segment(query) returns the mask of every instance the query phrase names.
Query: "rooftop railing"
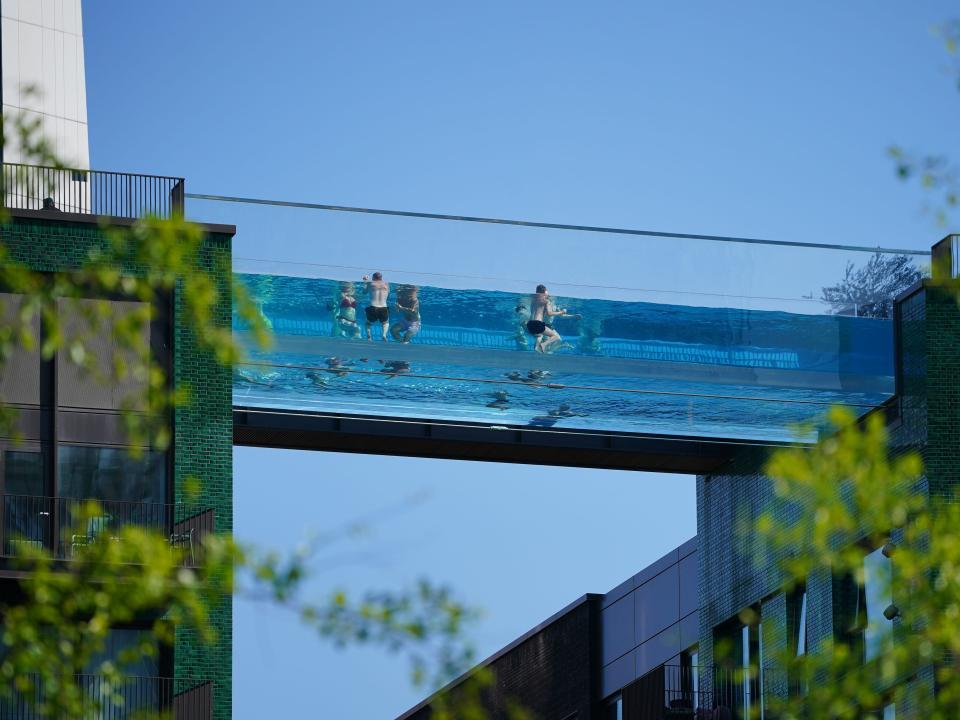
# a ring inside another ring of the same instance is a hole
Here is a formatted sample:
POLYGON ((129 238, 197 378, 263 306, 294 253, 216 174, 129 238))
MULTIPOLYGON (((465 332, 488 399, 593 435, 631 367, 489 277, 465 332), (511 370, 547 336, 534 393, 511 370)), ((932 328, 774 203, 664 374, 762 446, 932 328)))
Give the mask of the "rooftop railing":
MULTIPOLYGON (((147 713, 160 713, 175 720, 208 720, 212 718, 214 690, 212 682, 206 680, 154 677, 126 677, 119 686, 100 675, 81 674, 74 677, 82 691, 85 708, 82 717, 103 720, 124 720, 143 716, 147 713)), ((45 691, 37 678, 31 692, 14 691, 10 696, 0 696, 0 720, 33 720, 49 716, 39 711, 45 699, 45 691)))
POLYGON ((4 206, 9 209, 43 210, 131 219, 135 219, 148 215, 167 217, 184 213, 184 178, 93 170, 86 170, 5 163, 2 167, 2 189, 4 206))
POLYGON ((23 557, 32 550, 48 551, 57 560, 71 560, 93 544, 105 542, 122 542, 121 529, 130 525, 154 531, 167 538, 172 548, 181 553, 181 563, 187 567, 196 567, 201 560, 203 537, 215 531, 214 510, 192 505, 104 500, 97 500, 98 513, 90 517, 87 513, 87 500, 58 497, 23 496, 4 494, 0 496, 0 557, 23 557))

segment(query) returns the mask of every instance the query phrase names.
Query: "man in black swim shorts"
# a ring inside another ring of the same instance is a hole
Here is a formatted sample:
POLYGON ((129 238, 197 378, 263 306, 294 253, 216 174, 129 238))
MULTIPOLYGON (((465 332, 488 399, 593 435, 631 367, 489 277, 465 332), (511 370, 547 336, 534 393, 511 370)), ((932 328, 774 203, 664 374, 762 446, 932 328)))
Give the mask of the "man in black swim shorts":
POLYGON ((531 299, 531 319, 526 323, 527 331, 536 338, 535 351, 545 353, 549 351, 562 342, 562 338, 553 328, 546 324, 545 320, 550 317, 567 315, 566 310, 553 307, 552 301, 545 285, 540 284, 536 288, 535 293, 531 299))
POLYGON ((389 319, 389 311, 388 307, 367 306, 365 309, 365 313, 368 324, 379 323, 387 323, 389 319))
POLYGON ((543 334, 547 328, 546 324, 541 320, 531 320, 527 322, 526 326, 529 333, 534 336, 543 334))
POLYGON ((389 293, 389 285, 383 281, 381 272, 374 272, 371 279, 366 276, 362 278, 365 284, 365 290, 368 294, 370 301, 369 305, 365 308, 367 338, 372 341, 372 324, 380 323, 382 340, 386 342, 389 322, 389 311, 387 301, 389 293))

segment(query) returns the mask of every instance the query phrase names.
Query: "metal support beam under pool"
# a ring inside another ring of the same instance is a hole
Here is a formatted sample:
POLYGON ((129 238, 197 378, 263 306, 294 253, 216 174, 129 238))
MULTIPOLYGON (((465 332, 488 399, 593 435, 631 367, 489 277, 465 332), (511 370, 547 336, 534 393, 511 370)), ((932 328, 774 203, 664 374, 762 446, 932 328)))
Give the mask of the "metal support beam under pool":
POLYGON ((355 416, 289 411, 258 407, 233 406, 234 446, 326 451, 416 457, 690 474, 707 474, 717 471, 745 446, 773 447, 779 445, 713 438, 705 439, 592 431, 564 431, 535 429, 525 426, 489 425, 468 422, 426 421, 376 416, 355 416))

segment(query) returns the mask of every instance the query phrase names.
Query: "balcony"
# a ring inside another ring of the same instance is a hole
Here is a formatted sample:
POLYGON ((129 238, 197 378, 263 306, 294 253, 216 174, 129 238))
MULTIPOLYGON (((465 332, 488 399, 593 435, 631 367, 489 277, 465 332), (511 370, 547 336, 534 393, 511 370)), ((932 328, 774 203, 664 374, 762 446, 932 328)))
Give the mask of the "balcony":
POLYGON ((104 542, 121 542, 120 529, 127 526, 135 526, 156 532, 167 538, 171 546, 181 553, 181 562, 186 567, 197 567, 202 559, 203 537, 215 531, 214 510, 187 504, 166 504, 142 502, 97 500, 99 514, 85 518, 86 500, 58 497, 23 496, 4 494, 0 498, 3 511, 0 517, 0 557, 13 558, 24 556, 29 550, 45 550, 58 560, 70 560, 92 544, 104 542))
POLYGON ((769 672, 760 672, 758 676, 750 677, 738 669, 682 665, 661 665, 623 690, 624 717, 639 718, 646 720, 749 720, 772 717, 765 704, 765 693, 776 689, 769 672))
POLYGON ((3 195, 4 206, 11 210, 29 210, 103 216, 115 218, 136 219, 148 215, 167 217, 183 213, 184 193, 184 178, 92 170, 84 170, 4 163, 2 167, 3 195))
MULTIPOLYGON (((118 687, 108 682, 106 678, 95 675, 76 675, 76 681, 89 705, 81 717, 108 720, 124 720, 137 717, 145 713, 163 713, 174 720, 210 720, 213 716, 214 685, 211 681, 176 678, 146 677, 127 677, 122 685, 118 687)), ((39 712, 38 707, 44 698, 43 687, 37 687, 29 695, 17 692, 10 697, 0 697, 0 720, 32 720, 47 717, 39 712)))

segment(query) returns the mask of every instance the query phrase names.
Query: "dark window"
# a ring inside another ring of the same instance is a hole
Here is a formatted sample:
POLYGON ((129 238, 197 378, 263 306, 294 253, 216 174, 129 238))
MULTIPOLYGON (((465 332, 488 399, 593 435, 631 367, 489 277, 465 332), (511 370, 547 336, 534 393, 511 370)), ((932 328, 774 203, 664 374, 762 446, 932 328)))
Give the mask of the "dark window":
POLYGON ((698 646, 694 645, 680 654, 680 673, 681 689, 691 700, 689 707, 695 710, 703 709, 708 711, 711 707, 707 698, 701 696, 701 688, 702 684, 701 677, 702 670, 700 666, 698 646))
POLYGON ((763 630, 758 608, 750 608, 742 614, 751 618, 748 623, 739 617, 734 618, 715 629, 714 644, 715 669, 713 683, 715 701, 719 706, 730 709, 736 718, 746 719, 762 715, 764 702, 762 670, 763 662, 763 630))
POLYGON ((94 498, 103 500, 163 503, 165 499, 165 454, 160 452, 143 451, 137 455, 123 448, 88 447, 63 445, 59 449, 59 497, 79 499, 94 498))
POLYGON ((131 628, 113 628, 108 632, 103 651, 94 656, 78 679, 88 698, 97 702, 98 710, 96 717, 108 718, 138 716, 137 711, 155 711, 161 709, 161 704, 169 694, 166 682, 159 678, 159 656, 160 646, 154 633, 150 630, 131 628), (119 687, 110 686, 99 673, 102 665, 106 660, 118 664, 127 681, 119 687), (130 663, 124 662, 124 655, 129 655, 136 650, 137 661, 130 663))
POLYGON ((865 603, 863 588, 852 575, 844 575, 839 577, 835 577, 833 582, 834 610, 834 625, 836 638, 849 646, 854 657, 863 657, 863 637, 865 622, 865 617, 863 610, 865 603))
MULTIPOLYGON (((170 648, 160 644, 152 630, 140 628, 113 628, 108 631, 103 650, 90 659, 82 671, 75 676, 75 681, 84 691, 86 697, 99 703, 98 713, 90 713, 89 717, 106 718, 139 716, 136 711, 141 710, 155 711, 164 709, 164 704, 169 702, 172 687, 170 682, 161 678, 162 657, 170 648), (119 666, 126 681, 119 688, 109 684, 99 673, 104 661, 110 661, 119 666), (137 661, 130 663, 125 662, 124 654, 138 648, 137 661)), ((28 700, 15 692, 11 697, 0 697, 0 717, 22 717, 28 700)), ((9 650, 0 642, 0 661, 9 650)), ((0 622, 0 634, 4 626, 0 622)))
POLYGON ((862 662, 869 662, 881 656, 893 640, 893 623, 885 617, 884 612, 892 604, 891 587, 892 570, 890 559, 886 554, 884 546, 876 549, 864 551, 863 561, 862 584, 852 574, 834 578, 835 612, 835 628, 838 639, 848 644, 855 657, 859 657, 862 662))
POLYGON ((91 674, 95 673, 105 661, 118 661, 124 653, 130 654, 130 650, 150 648, 148 652, 136 652, 137 660, 133 663, 124 663, 123 668, 124 675, 133 677, 156 678, 159 674, 159 651, 160 647, 156 636, 151 630, 134 628, 114 628, 108 631, 103 651, 93 657, 86 668, 86 672, 91 674))
POLYGON ((603 720, 623 720, 622 705, 622 698, 620 693, 613 698, 607 701, 604 707, 603 714, 603 720))
POLYGON ((45 496, 44 454, 38 449, 26 449, 22 444, 18 450, 4 450, 0 456, 0 477, 2 481, 2 534, 1 552, 6 555, 17 555, 29 546, 39 550, 45 546, 50 526, 50 502, 45 496))
MULTIPOLYGON (((27 328, 37 340, 33 349, 17 346, 0 371, 0 402, 16 411, 14 426, 18 440, 0 433, 0 554, 15 554, 24 544, 52 546, 57 552, 69 552, 72 535, 80 534, 80 542, 103 530, 129 523, 154 526, 169 533, 171 521, 163 506, 170 500, 167 454, 143 446, 131 452, 125 412, 150 413, 147 380, 140 376, 117 381, 112 372, 116 364, 129 366, 130 352, 113 327, 119 318, 144 320, 136 329, 138 346, 152 351, 154 359, 169 373, 172 363, 170 321, 162 306, 150 318, 144 316, 144 303, 117 299, 60 299, 56 305, 61 327, 68 344, 53 359, 43 360, 38 349, 50 330, 36 317, 27 328), (100 500, 105 511, 90 528, 75 529, 72 518, 82 499, 100 500), (80 367, 73 361, 81 355, 68 350, 71 339, 80 339, 94 360, 92 367, 80 367)), ((14 323, 22 306, 22 297, 0 292, 0 322, 14 323)))
POLYGON ((27 496, 39 496, 44 494, 44 455, 38 450, 6 450, 3 454, 3 488, 5 493, 14 495, 27 496))
POLYGON ((864 588, 863 598, 865 602, 864 612, 866 621, 864 629, 864 659, 868 662, 880 656, 888 649, 892 639, 893 627, 892 622, 885 617, 885 610, 892 604, 891 591, 891 560, 885 553, 885 549, 881 547, 866 554, 864 558, 864 588))
POLYGON ((795 652, 797 657, 806 655, 807 651, 807 630, 808 596, 806 590, 804 590, 798 603, 797 614, 797 618, 795 622, 796 632, 795 652))
MULTIPOLYGON (((807 619, 808 615, 808 594, 805 586, 799 586, 787 595, 787 607, 788 637, 789 647, 797 658, 805 656, 808 651, 807 619)), ((790 677, 789 681, 790 693, 795 696, 804 696, 807 692, 807 688, 803 679, 798 677, 790 677)))

